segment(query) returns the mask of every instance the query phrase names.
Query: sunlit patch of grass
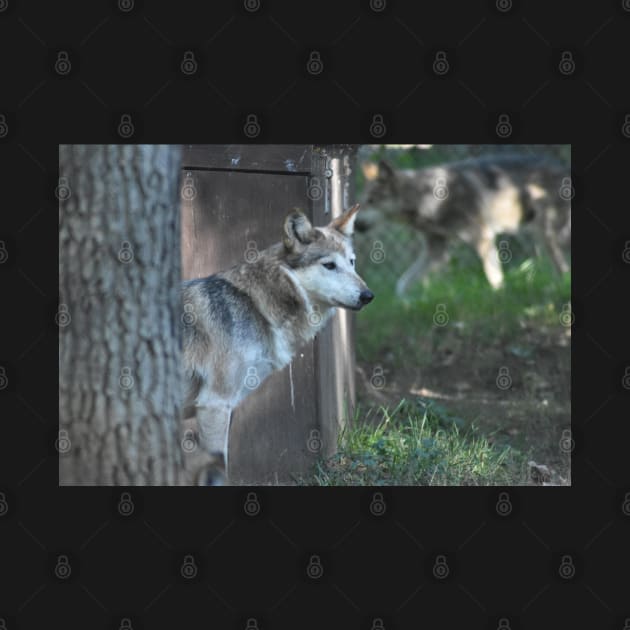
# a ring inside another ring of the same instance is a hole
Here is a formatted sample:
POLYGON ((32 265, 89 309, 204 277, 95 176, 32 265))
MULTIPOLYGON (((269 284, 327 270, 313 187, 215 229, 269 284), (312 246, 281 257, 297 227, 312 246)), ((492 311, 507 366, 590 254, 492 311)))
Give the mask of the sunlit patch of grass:
POLYGON ((413 286, 403 300, 395 296, 395 277, 384 277, 382 268, 375 266, 366 268, 363 275, 377 297, 372 305, 363 311, 357 321, 357 355, 360 360, 370 362, 379 361, 382 347, 404 347, 404 352, 411 360, 422 360, 414 354, 414 339, 419 339, 454 326, 469 333, 479 340, 512 335, 524 327, 531 325, 560 326, 560 315, 565 305, 570 302, 571 286, 570 274, 557 275, 546 258, 527 258, 504 268, 505 278, 504 288, 497 290, 491 288, 476 257, 464 247, 456 251, 449 265, 433 274, 423 282, 413 286), (446 313, 448 319, 444 326, 437 325, 434 317, 439 308, 446 313))
POLYGON ((443 407, 421 398, 412 401, 402 400, 394 409, 383 407, 369 410, 364 416, 360 412, 340 435, 338 451, 335 455, 318 463, 312 477, 300 479, 298 483, 330 486, 361 485, 375 486, 392 485, 519 485, 525 483, 524 466, 525 456, 509 446, 497 447, 491 445, 486 437, 479 435, 474 427, 464 431, 462 420, 453 416, 443 407), (379 421, 375 423, 373 416, 378 416, 379 421))

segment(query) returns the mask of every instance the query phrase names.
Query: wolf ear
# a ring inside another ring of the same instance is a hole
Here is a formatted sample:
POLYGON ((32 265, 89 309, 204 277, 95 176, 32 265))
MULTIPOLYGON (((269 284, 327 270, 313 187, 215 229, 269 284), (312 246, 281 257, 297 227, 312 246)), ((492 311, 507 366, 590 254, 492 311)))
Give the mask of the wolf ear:
POLYGON ((378 178, 381 180, 387 180, 391 179, 395 177, 395 172, 393 168, 390 163, 385 160, 381 159, 378 165, 378 178))
POLYGON ((351 237, 354 231, 354 225, 357 213, 359 209, 360 205, 357 203, 330 223, 328 227, 335 229, 342 233, 344 236, 351 237))
POLYGON ((284 222, 284 232, 283 243, 288 250, 293 250, 302 245, 306 245, 318 238, 318 234, 304 213, 296 209, 287 215, 284 222))
POLYGON ((366 181, 373 181, 378 177, 379 173, 379 167, 376 163, 372 162, 361 162, 361 169, 363 173, 364 177, 366 181))

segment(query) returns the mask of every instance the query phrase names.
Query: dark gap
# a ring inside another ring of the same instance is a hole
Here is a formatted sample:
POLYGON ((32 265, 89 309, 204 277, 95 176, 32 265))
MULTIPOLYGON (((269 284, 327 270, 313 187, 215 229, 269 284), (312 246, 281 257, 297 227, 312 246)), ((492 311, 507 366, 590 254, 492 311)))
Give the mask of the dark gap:
POLYGON ((251 169, 247 169, 243 168, 239 169, 215 167, 209 167, 189 166, 183 165, 181 169, 192 171, 192 170, 225 172, 246 173, 266 174, 275 175, 306 176, 311 175, 311 171, 293 171, 273 170, 251 169))

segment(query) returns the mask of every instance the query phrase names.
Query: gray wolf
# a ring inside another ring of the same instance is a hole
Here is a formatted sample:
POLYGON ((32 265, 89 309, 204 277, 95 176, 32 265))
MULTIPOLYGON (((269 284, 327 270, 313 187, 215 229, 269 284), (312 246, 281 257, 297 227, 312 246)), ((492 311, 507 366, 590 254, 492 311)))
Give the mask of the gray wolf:
POLYGON ((413 170, 395 170, 386 162, 364 165, 366 188, 362 200, 362 217, 357 223, 357 230, 366 230, 382 217, 403 221, 423 234, 426 243, 423 253, 399 279, 396 288, 399 296, 404 295, 411 283, 445 261, 451 241, 460 240, 472 246, 481 260, 486 277, 493 288, 500 288, 503 283, 501 260, 495 241, 497 234, 515 232, 529 226, 538 244, 542 242, 558 272, 570 270, 559 243, 570 239, 570 218, 571 182, 569 169, 556 160, 538 156, 496 155, 470 159, 438 166, 413 170))
POLYGON ((287 365, 301 346, 313 338, 324 326, 336 308, 359 310, 375 297, 356 271, 352 239, 358 203, 324 227, 314 227, 303 213, 297 210, 290 212, 284 219, 282 241, 260 252, 253 262, 246 262, 211 276, 184 282, 182 288, 183 351, 186 393, 184 419, 195 413, 200 444, 207 453, 221 455, 225 476, 228 469, 229 429, 232 410, 271 373, 287 365))

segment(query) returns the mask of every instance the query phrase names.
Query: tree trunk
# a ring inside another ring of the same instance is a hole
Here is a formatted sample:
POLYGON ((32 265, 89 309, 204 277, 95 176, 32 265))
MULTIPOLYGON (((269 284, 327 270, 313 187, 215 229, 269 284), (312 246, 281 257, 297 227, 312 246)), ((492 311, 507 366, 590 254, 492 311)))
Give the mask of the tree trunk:
POLYGON ((185 481, 178 428, 181 399, 180 290, 181 277, 179 188, 180 150, 177 146, 60 146, 60 185, 57 191, 60 202, 60 306, 58 316, 60 328, 59 449, 60 453, 60 484, 137 485, 179 484, 185 481))

